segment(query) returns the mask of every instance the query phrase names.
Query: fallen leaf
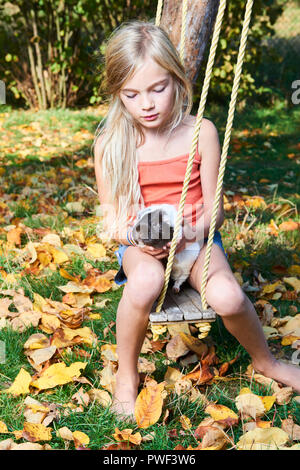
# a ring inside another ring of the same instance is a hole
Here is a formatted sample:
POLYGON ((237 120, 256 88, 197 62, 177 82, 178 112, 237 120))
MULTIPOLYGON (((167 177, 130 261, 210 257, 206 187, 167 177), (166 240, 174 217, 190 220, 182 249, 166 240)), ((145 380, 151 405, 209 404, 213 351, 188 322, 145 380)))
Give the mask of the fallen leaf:
POLYGON ((276 450, 280 446, 284 445, 288 441, 289 437, 287 433, 281 429, 277 427, 265 428, 258 428, 258 427, 253 430, 247 432, 243 435, 241 437, 237 444, 237 450, 276 450))
POLYGON ((294 422, 292 418, 289 418, 282 420, 281 427, 289 436, 290 439, 293 440, 300 440, 300 426, 294 422))
POLYGON ((115 428, 115 432, 112 436, 114 437, 114 439, 120 442, 129 442, 135 445, 140 445, 140 444, 142 440, 141 434, 138 432, 134 434, 132 429, 125 429, 120 431, 118 428, 115 428))
POLYGON ((237 414, 227 407, 223 405, 215 404, 210 404, 205 408, 205 412, 209 414, 214 420, 216 422, 222 425, 231 426, 232 426, 238 423, 239 418, 237 414))
POLYGON ((146 428, 156 423, 161 415, 163 403, 163 393, 165 382, 159 384, 154 380, 147 383, 147 385, 139 394, 136 400, 135 409, 135 416, 138 427, 142 428, 146 428))
POLYGON ((29 386, 31 383, 32 379, 30 375, 27 371, 22 368, 21 368, 18 374, 13 383, 8 389, 4 390, 3 389, 3 393, 9 393, 15 396, 18 396, 22 394, 26 394, 29 393, 29 386))
POLYGON ((31 442, 44 441, 48 441, 52 439, 51 432, 51 428, 46 427, 42 424, 38 423, 34 423, 24 422, 24 426, 22 436, 25 439, 31 442))
POLYGON ((71 381, 72 383, 73 377, 78 377, 81 373, 81 369, 85 369, 87 363, 80 362, 76 362, 67 367, 65 363, 57 363, 50 366, 41 374, 39 378, 31 382, 31 385, 39 390, 43 390, 47 389, 52 388, 58 385, 63 385, 71 381))

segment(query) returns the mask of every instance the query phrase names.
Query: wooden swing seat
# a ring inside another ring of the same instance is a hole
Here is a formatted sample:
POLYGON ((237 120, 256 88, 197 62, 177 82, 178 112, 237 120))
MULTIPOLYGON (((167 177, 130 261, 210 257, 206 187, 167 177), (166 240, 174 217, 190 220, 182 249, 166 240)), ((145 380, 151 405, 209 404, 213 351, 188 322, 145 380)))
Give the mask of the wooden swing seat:
POLYGON ((216 314, 213 309, 209 308, 206 310, 203 309, 200 295, 198 292, 188 285, 184 284, 178 294, 174 293, 171 286, 168 287, 162 308, 160 312, 156 314, 155 309, 159 299, 156 300, 152 307, 150 317, 149 319, 152 325, 163 325, 180 322, 183 323, 190 323, 213 322, 216 318, 216 314))

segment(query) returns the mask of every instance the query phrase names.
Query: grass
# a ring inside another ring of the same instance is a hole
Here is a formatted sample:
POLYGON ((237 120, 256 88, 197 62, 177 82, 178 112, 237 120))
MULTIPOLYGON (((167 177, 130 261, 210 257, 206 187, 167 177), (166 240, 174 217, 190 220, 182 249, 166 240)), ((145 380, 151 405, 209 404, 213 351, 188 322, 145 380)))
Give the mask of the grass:
MULTIPOLYGON (((25 273, 19 250, 30 241, 38 243, 47 232, 58 234, 64 245, 76 245, 79 251, 63 267, 69 274, 85 279, 89 269, 94 268, 104 272, 110 269, 118 269, 118 264, 113 252, 117 245, 107 246, 108 262, 91 259, 80 251, 89 239, 93 241, 99 220, 96 216, 97 198, 95 194, 96 186, 91 157, 92 137, 100 118, 94 110, 31 112, 6 109, 6 114, 0 115, 0 138, 8 134, 9 139, 3 140, 0 149, 0 185, 5 206, 0 206, 0 288, 7 288, 6 274, 19 274, 17 284, 32 301, 35 292, 45 298, 61 301, 64 294, 58 287, 69 281, 61 275, 60 265, 49 267, 40 273, 25 273), (25 227, 19 247, 6 250, 7 227, 21 223, 25 227), (67 210, 67 202, 83 201, 84 213, 73 213, 67 210), (66 139, 68 146, 58 145, 66 139), (80 141, 78 133, 84 136, 80 141)), ((234 272, 240 272, 244 282, 248 281, 253 286, 258 272, 271 283, 280 277, 274 269, 274 264, 287 268, 299 262, 299 231, 280 232, 276 238, 266 230, 273 219, 276 225, 290 219, 299 222, 299 141, 300 109, 296 107, 288 111, 279 101, 273 109, 250 108, 236 112, 233 133, 224 185, 225 193, 231 202, 233 195, 246 196, 261 196, 267 204, 265 208, 237 207, 226 212, 226 220, 221 229, 224 246, 229 255, 229 262, 234 272)), ((170 450, 180 444, 185 447, 198 445, 193 432, 206 416, 203 403, 199 400, 192 403, 182 396, 171 393, 166 401, 164 411, 170 412, 165 425, 161 421, 141 432, 143 436, 153 432, 154 440, 143 442, 142 448, 148 450, 161 449, 170 450), (193 422, 191 430, 183 430, 179 420, 183 414, 193 422)), ((250 360, 249 355, 228 332, 219 318, 212 326, 211 334, 220 363, 239 357, 229 370, 232 381, 214 383, 201 389, 208 399, 227 406, 236 412, 235 398, 242 387, 250 387, 256 394, 267 395, 270 391, 246 377, 245 372, 250 360)), ((104 365, 99 349, 102 344, 115 343, 115 315, 123 288, 93 295, 94 304, 105 299, 110 300, 103 308, 92 306, 92 311, 101 313, 101 320, 85 320, 82 326, 89 326, 99 338, 99 348, 92 348, 81 344, 68 349, 60 358, 68 364, 78 361, 78 351, 85 350, 90 356, 79 359, 88 363, 83 375, 97 388, 101 387, 98 373, 104 365)), ((90 438, 89 448, 98 449, 114 441, 112 435, 116 427, 128 428, 107 409, 93 402, 80 413, 72 411, 50 424, 54 431, 49 445, 55 449, 65 448, 65 443, 54 432, 65 425, 70 429, 85 432, 90 438)), ((0 329, 0 340, 6 344, 6 362, 0 365, 0 386, 7 389, 22 367, 33 376, 35 372, 24 353, 23 345, 33 333, 40 332, 38 328, 30 327, 21 333, 5 328, 0 329)), ((4 421, 10 431, 23 428, 24 397, 13 397, 0 393, 0 420, 4 421)), ((72 401, 72 397, 82 386, 86 392, 91 385, 74 382, 38 394, 37 400, 58 404, 61 410, 72 401)), ((264 418, 278 427, 289 414, 300 424, 300 406, 293 400, 288 404, 271 408, 264 418)), ((180 368, 178 362, 166 361, 165 350, 143 356, 155 363, 156 369, 152 377, 160 383, 163 379, 168 366, 180 368)), ((227 109, 210 105, 205 115, 216 124, 222 144, 225 127, 227 109)), ((297 300, 271 300, 277 311, 276 316, 284 317, 291 314, 291 307, 297 307, 297 300)), ((279 340, 269 340, 270 349, 279 357, 289 360, 292 352, 290 346, 282 347, 279 340)), ((244 430, 241 423, 227 432, 235 445, 244 430)), ((254 303, 257 299, 256 294, 249 291, 248 296, 254 303)), ((8 435, 2 434, 0 440, 6 439, 8 435)))

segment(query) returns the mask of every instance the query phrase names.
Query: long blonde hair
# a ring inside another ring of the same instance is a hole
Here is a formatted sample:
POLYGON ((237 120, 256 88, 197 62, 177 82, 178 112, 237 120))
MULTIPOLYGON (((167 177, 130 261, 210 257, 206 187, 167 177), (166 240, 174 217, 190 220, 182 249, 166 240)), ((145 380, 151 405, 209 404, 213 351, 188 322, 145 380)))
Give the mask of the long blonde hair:
POLYGON ((186 75, 178 54, 167 34, 163 29, 151 23, 136 20, 124 23, 114 31, 107 43, 105 55, 106 83, 106 90, 110 96, 108 113, 105 119, 101 121, 96 132, 100 129, 94 140, 93 147, 101 134, 101 169, 103 177, 111 189, 110 198, 111 205, 115 212, 111 226, 107 228, 108 238, 114 238, 115 233, 120 233, 120 227, 126 227, 129 219, 135 217, 137 210, 144 208, 144 202, 139 183, 138 164, 136 147, 145 141, 142 126, 128 113, 119 96, 120 90, 124 83, 134 75, 138 68, 142 66, 146 56, 151 58, 160 66, 169 72, 174 79, 175 91, 173 111, 165 130, 170 134, 190 112, 192 107, 192 86, 186 75))

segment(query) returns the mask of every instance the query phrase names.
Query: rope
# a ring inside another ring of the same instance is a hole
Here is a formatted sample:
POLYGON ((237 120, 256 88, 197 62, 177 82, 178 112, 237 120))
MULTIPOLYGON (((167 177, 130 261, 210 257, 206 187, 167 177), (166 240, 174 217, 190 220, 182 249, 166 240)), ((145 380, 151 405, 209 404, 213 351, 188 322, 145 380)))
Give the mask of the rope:
POLYGON ((156 15, 155 25, 158 26, 160 25, 161 17, 162 14, 163 0, 158 0, 156 15))
POLYGON ((205 256, 201 286, 201 297, 203 308, 207 310, 207 305, 205 291, 206 286, 211 249, 213 242, 213 238, 215 230, 217 214, 224 176, 228 150, 229 146, 236 103, 241 74, 250 22, 253 3, 253 0, 247 0, 245 15, 242 32, 236 68, 230 103, 227 122, 221 158, 214 203, 212 213, 208 239, 205 256))
MULTIPOLYGON (((201 287, 201 299, 203 308, 207 310, 206 292, 205 292, 207 281, 208 269, 216 224, 217 212, 219 206, 231 133, 241 75, 253 4, 253 0, 247 0, 246 8, 241 38, 238 56, 228 115, 219 171, 215 196, 212 213, 208 239, 205 256, 201 287)), ((187 166, 179 207, 165 273, 165 279, 164 286, 158 300, 156 312, 160 312, 164 301, 173 264, 179 231, 182 222, 183 210, 189 183, 199 135, 207 97, 217 45, 219 40, 220 31, 226 5, 226 0, 221 0, 219 6, 204 80, 199 107, 198 109, 192 144, 187 166)), ((184 59, 184 50, 186 34, 186 26, 187 0, 183 0, 182 9, 182 27, 181 32, 180 55, 183 64, 184 59)), ((209 323, 197 324, 201 333, 199 337, 203 338, 209 333, 211 326, 209 323)), ((156 24, 159 25, 161 14, 163 1, 159 0, 157 9, 156 24)))
POLYGON ((186 32, 186 27, 187 11, 187 7, 188 1, 186 0, 182 0, 182 15, 181 30, 180 49, 180 58, 183 65, 184 65, 185 50, 186 32))
POLYGON ((179 205, 177 217, 176 221, 167 264, 165 272, 165 282, 157 303, 156 312, 160 312, 164 301, 169 282, 170 275, 173 264, 179 231, 182 221, 183 210, 190 179, 192 168, 197 146, 198 139, 209 87, 216 50, 219 38, 222 21, 226 5, 226 0, 221 0, 219 6, 216 22, 213 35, 207 67, 198 111, 195 125, 193 138, 184 181, 183 188, 179 205))

